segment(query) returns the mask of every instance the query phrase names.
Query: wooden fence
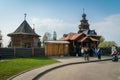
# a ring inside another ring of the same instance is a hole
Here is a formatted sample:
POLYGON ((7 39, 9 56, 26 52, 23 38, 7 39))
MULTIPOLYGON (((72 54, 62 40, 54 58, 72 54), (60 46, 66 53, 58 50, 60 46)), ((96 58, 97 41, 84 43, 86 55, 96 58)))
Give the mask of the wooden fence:
MULTIPOLYGON (((53 47, 53 44, 49 45, 51 44, 47 45, 46 46, 46 50, 45 52, 45 48, 0 48, 0 57, 4 58, 8 58, 21 57, 25 57, 38 56, 42 56, 40 55, 45 56, 56 56, 65 55, 69 54, 68 47, 67 49, 66 45, 60 44, 61 45, 56 45, 56 43, 53 47)), ((111 48, 102 48, 102 52, 104 52, 101 54, 111 54, 111 48)), ((119 49, 120 51, 120 48, 119 49)))
POLYGON ((25 57, 38 56, 42 55, 43 57, 45 55, 45 51, 44 48, 0 48, 0 56, 3 58, 7 58, 20 57, 25 57))

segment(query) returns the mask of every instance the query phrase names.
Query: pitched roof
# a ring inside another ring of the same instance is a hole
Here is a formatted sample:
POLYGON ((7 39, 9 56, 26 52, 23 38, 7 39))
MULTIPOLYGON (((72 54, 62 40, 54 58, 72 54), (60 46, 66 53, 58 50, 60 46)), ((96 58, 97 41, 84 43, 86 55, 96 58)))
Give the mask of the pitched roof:
POLYGON ((45 41, 45 43, 53 43, 64 44, 69 44, 71 42, 66 41, 62 41, 58 40, 56 41, 45 41))
POLYGON ((62 40, 71 40, 71 38, 77 33, 69 33, 67 34, 63 34, 65 35, 61 38, 59 39, 62 40))
POLYGON ((100 41, 98 39, 91 37, 89 38, 93 41, 100 41))
POLYGON ((39 35, 34 32, 34 31, 27 22, 25 19, 18 28, 12 33, 8 34, 8 36, 10 36, 18 34, 30 35, 39 36, 39 35))
POLYGON ((83 34, 84 33, 67 33, 69 34, 64 34, 66 35, 59 39, 62 40, 75 40, 83 34))
POLYGON ((98 39, 91 37, 85 36, 87 37, 85 37, 78 41, 79 42, 83 42, 87 40, 87 39, 91 39, 90 40, 95 42, 100 41, 98 39))
POLYGON ((83 34, 84 33, 77 33, 74 35, 73 36, 71 39, 71 40, 75 40, 83 34))

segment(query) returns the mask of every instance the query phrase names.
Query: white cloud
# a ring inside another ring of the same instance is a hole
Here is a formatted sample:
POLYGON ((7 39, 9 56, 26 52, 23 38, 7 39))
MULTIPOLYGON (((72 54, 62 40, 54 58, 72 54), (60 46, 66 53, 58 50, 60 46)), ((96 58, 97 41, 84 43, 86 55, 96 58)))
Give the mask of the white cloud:
POLYGON ((17 27, 14 27, 18 25, 11 25, 6 23, 5 25, 0 26, 0 28, 2 32, 1 31, 2 37, 2 39, 3 47, 7 47, 10 41, 10 37, 7 36, 7 34, 12 33, 15 29, 17 27), (12 28, 12 26, 13 26, 13 27, 12 28))
POLYGON ((62 37, 63 34, 71 32, 76 32, 78 30, 78 26, 77 28, 78 24, 76 23, 64 22, 63 20, 59 19, 53 19, 49 18, 43 19, 34 18, 32 21, 32 23, 33 23, 37 26, 35 27, 37 32, 41 35, 44 36, 42 35, 46 32, 50 32, 52 35, 53 31, 56 31, 58 36, 58 38, 62 37))
POLYGON ((93 23, 91 26, 95 29, 98 33, 99 34, 103 36, 104 36, 107 41, 115 41, 119 46, 120 44, 120 34, 119 36, 120 32, 120 14, 115 14, 117 15, 112 15, 107 17, 100 22, 93 23))

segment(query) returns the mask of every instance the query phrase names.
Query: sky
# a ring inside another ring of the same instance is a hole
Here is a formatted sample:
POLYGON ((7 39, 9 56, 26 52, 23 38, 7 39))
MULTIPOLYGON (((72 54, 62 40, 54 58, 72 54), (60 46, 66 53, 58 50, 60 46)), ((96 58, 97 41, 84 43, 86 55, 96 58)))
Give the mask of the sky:
POLYGON ((18 28, 18 27, 24 20, 24 13, 27 13, 26 21, 27 19, 27 21, 33 29, 33 24, 35 24, 34 28, 35 28, 36 33, 42 36, 44 35, 44 33, 48 32, 52 34, 55 30, 57 33, 57 37, 58 39, 64 35, 62 34, 66 34, 72 32, 73 32, 77 33, 79 29, 78 30, 78 26, 80 23, 81 18, 82 20, 83 9, 84 7, 88 22, 90 25, 90 29, 94 29, 97 33, 97 34, 102 36, 104 37, 106 41, 115 41, 120 47, 120 34, 119 36, 120 28, 120 0, 0 0, 0 30, 2 31, 3 41, 3 46, 5 47, 9 44, 10 40, 10 38, 6 35, 13 32, 18 28))

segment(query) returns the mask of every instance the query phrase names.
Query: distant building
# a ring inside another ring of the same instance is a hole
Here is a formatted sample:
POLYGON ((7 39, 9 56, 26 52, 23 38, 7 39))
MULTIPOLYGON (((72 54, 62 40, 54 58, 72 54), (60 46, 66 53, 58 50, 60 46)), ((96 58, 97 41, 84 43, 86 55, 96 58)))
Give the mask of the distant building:
POLYGON ((34 47, 35 48, 41 45, 37 45, 39 44, 39 38, 40 36, 36 33, 34 29, 32 29, 26 20, 26 13, 25 15, 25 19, 24 20, 18 28, 12 33, 8 34, 9 37, 11 37, 11 41, 9 45, 9 47, 25 48, 29 48, 34 47))
POLYGON ((53 40, 57 40, 57 34, 55 30, 53 33, 53 40))
POLYGON ((74 50, 75 52, 75 48, 76 46, 85 47, 93 48, 97 47, 100 40, 100 36, 98 36, 96 32, 94 31, 96 30, 92 30, 89 28, 89 24, 87 18, 86 20, 86 15, 83 11, 82 18, 83 19, 79 22, 81 22, 79 26, 79 29, 77 33, 72 33, 64 34, 63 37, 60 38, 60 40, 63 40, 71 42, 70 43, 70 52, 69 50, 70 54, 71 55, 75 55, 74 50))
POLYGON ((0 30, 0 47, 2 47, 2 35, 0 30))

